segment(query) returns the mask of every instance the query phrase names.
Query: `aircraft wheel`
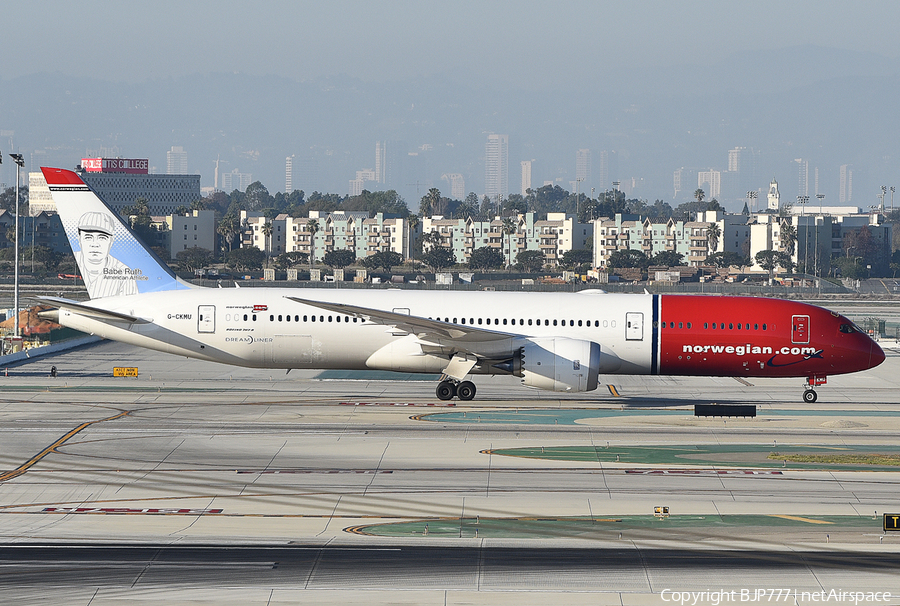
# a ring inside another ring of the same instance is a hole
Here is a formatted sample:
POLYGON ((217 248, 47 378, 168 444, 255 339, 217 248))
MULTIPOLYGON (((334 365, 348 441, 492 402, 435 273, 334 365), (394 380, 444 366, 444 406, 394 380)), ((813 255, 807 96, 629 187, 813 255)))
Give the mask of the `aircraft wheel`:
POLYGON ((460 400, 466 400, 464 401, 472 400, 475 396, 476 392, 476 388, 475 384, 469 381, 463 381, 458 385, 456 390, 458 396, 460 400))
POLYGON ((813 389, 809 389, 804 392, 803 397, 803 401, 806 403, 812 403, 816 402, 817 398, 817 394, 813 389))
POLYGON ((436 396, 441 400, 451 400, 456 394, 456 386, 452 382, 448 381, 443 381, 438 384, 436 391, 436 396))

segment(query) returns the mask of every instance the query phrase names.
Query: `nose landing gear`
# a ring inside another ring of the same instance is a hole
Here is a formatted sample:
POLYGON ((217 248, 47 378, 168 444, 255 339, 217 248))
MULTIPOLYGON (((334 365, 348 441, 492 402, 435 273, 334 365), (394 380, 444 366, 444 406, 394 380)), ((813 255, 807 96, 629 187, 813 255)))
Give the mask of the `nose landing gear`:
POLYGON ((807 379, 803 396, 803 402, 810 404, 816 402, 817 398, 817 394, 813 387, 827 384, 827 377, 814 375, 807 378, 807 379))
POLYGON ((464 401, 468 401, 473 399, 476 393, 476 386, 470 381, 457 382, 450 380, 444 380, 439 383, 436 389, 436 396, 441 400, 450 400, 455 396, 464 401))

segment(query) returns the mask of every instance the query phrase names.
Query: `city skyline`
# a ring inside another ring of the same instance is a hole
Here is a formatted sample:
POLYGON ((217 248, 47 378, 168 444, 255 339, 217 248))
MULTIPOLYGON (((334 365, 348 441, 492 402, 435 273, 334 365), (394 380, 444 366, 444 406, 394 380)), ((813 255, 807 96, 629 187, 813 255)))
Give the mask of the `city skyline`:
MULTIPOLYGON (((639 199, 675 201, 705 183, 729 206, 777 177, 786 199, 823 193, 827 204, 850 202, 864 206, 875 204, 881 186, 892 185, 900 174, 895 138, 900 122, 890 103, 900 92, 898 50, 871 26, 900 16, 898 3, 876 1, 852 8, 832 0, 743 4, 697 0, 687 8, 653 0, 635 6, 577 0, 553 4, 504 2, 476 3, 397 2, 375 8, 353 0, 329 4, 273 2, 247 8, 227 0, 214 5, 201 0, 179 10, 175 21, 165 3, 139 8, 142 28, 133 28, 135 13, 103 0, 87 0, 76 7, 59 6, 57 18, 48 21, 38 7, 13 5, 4 15, 12 25, 7 42, 22 49, 17 59, 0 65, 0 151, 25 153, 31 171, 43 164, 72 168, 80 156, 148 157, 155 173, 170 170, 163 152, 182 147, 204 187, 221 186, 225 174, 251 175, 273 191, 288 189, 286 158, 291 157, 291 188, 347 195, 352 181, 366 188, 372 170, 378 189, 396 189, 413 208, 430 187, 488 193, 485 140, 490 132, 509 135, 505 193, 520 192, 524 160, 532 188, 548 183, 587 194, 620 183, 622 190, 639 199), (103 53, 102 60, 84 61, 88 39, 116 49, 123 37, 147 50, 139 59, 128 53, 103 53), (260 46, 242 32, 251 26, 272 43, 260 46), (279 31, 300 21, 303 35, 279 36, 279 31), (152 31, 168 31, 170 38, 147 37, 152 31), (579 165, 578 150, 588 150, 579 165)), ((13 182, 9 163, 0 165, 0 184, 13 182)))

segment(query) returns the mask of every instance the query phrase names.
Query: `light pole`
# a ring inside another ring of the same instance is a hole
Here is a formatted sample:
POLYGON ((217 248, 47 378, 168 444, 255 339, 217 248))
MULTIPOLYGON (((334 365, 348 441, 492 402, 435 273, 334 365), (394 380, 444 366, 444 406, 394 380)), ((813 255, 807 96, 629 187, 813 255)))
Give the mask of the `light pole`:
POLYGON ((758 191, 748 191, 747 194, 748 200, 750 201, 750 205, 751 213, 756 213, 756 200, 758 197, 758 191))
MULTIPOLYGON (((819 230, 817 220, 816 221, 816 229, 815 244, 816 250, 814 262, 814 269, 816 277, 818 278, 818 265, 819 257, 820 253, 818 245, 818 232, 819 230)), ((816 194, 820 207, 819 214, 822 214, 822 210, 823 202, 825 198, 825 194, 820 193, 816 194)), ((824 225, 824 218, 823 223, 824 225)))
POLYGON ((893 201, 895 189, 894 185, 890 187, 891 197, 891 211, 893 214, 894 208, 893 201))
MULTIPOLYGON (((801 220, 798 224, 798 233, 796 234, 799 238, 799 229, 804 225, 804 209, 809 200, 809 195, 798 195, 797 200, 801 207, 801 220)), ((804 230, 804 273, 808 273, 808 230, 804 230)), ((799 246, 798 248, 798 266, 799 264, 799 246)))
POLYGON ((16 175, 15 198, 15 232, 14 255, 14 317, 15 331, 14 335, 17 339, 20 335, 19 310, 19 180, 19 169, 25 165, 22 154, 11 154, 10 155, 16 165, 16 175))
POLYGON ((576 206, 576 222, 579 222, 578 214, 579 210, 579 203, 578 184, 584 180, 584 178, 576 178, 575 183, 576 206))
POLYGON ((885 186, 881 186, 881 192, 880 196, 881 200, 881 204, 880 206, 882 215, 884 212, 884 199, 886 195, 887 191, 887 187, 885 186))

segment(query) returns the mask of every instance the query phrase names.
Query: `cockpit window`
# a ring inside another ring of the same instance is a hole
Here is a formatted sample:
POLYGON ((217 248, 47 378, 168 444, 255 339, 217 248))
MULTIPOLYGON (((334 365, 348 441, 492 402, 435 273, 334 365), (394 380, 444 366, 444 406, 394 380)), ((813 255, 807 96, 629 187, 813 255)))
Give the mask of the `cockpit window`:
POLYGON ((839 327, 839 332, 843 333, 848 334, 856 332, 861 332, 854 324, 850 323, 842 323, 839 327))

